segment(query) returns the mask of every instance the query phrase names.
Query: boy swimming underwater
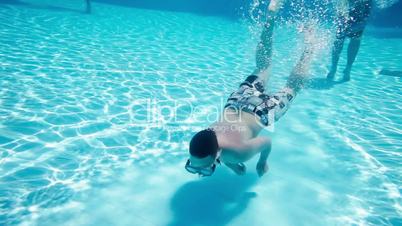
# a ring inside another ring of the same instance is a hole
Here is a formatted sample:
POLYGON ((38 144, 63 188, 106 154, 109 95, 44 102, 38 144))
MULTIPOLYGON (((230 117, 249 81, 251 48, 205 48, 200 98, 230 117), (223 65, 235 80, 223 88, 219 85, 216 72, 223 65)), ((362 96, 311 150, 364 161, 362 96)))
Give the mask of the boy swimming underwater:
POLYGON ((216 167, 221 161, 236 173, 240 175, 245 173, 246 169, 243 163, 259 153, 260 154, 256 169, 259 176, 263 175, 268 171, 267 159, 271 150, 271 141, 269 137, 258 136, 259 132, 266 126, 270 125, 284 115, 297 93, 300 89, 306 76, 312 57, 312 44, 308 43, 297 64, 290 75, 286 85, 282 90, 272 95, 265 94, 265 85, 268 79, 268 69, 270 68, 272 55, 272 38, 275 19, 275 15, 281 4, 276 1, 271 1, 268 10, 268 18, 261 35, 261 40, 257 47, 256 58, 256 68, 253 74, 247 77, 245 81, 241 83, 239 89, 231 94, 228 100, 220 120, 212 124, 206 129, 196 133, 190 142, 189 149, 190 157, 187 161, 185 167, 188 172, 205 176, 211 176, 214 172, 216 167))

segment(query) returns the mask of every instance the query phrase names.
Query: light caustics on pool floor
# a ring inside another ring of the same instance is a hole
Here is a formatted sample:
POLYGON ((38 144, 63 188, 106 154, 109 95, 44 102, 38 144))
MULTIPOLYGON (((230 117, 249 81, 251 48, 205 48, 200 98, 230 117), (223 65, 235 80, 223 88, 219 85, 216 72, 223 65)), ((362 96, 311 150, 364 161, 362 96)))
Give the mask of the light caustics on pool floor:
MULTIPOLYGON (((183 170, 188 141, 196 130, 204 126, 211 109, 223 100, 253 68, 257 32, 251 32, 246 24, 214 17, 206 17, 183 13, 164 12, 95 4, 96 10, 92 15, 28 5, 1 5, 0 10, 0 138, 0 225, 246 225, 401 225, 401 112, 402 86, 401 77, 382 75, 381 70, 401 70, 402 38, 387 39, 377 34, 374 27, 365 37, 349 83, 329 83, 324 80, 329 61, 329 30, 321 30, 321 40, 327 40, 320 50, 312 66, 312 78, 286 115, 275 127, 273 138, 274 147, 270 159, 270 173, 263 178, 256 179, 253 162, 248 164, 248 174, 244 177, 235 176, 222 167, 213 178, 197 179, 183 170), (157 105, 176 107, 178 121, 162 124, 144 108, 149 99, 151 106, 157 105), (200 109, 189 118, 190 104, 200 109)), ((275 35, 273 69, 269 87, 273 91, 281 87, 300 53, 302 41, 294 25, 278 26, 275 35)), ((345 61, 342 57, 337 78, 341 77, 345 61)))

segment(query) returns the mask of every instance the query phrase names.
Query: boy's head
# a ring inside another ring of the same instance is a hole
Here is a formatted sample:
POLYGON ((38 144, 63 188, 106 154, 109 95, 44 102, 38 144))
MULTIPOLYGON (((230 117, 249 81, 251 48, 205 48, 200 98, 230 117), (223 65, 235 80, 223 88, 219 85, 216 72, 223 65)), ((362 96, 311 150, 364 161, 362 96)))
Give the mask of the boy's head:
POLYGON ((189 172, 193 173, 197 173, 202 175, 207 176, 211 175, 214 171, 216 166, 216 162, 219 163, 217 156, 219 149, 218 141, 215 132, 211 129, 205 129, 195 134, 190 142, 189 149, 190 157, 186 164, 186 168, 189 172))
POLYGON ((191 156, 197 158, 202 159, 209 156, 214 157, 215 157, 219 149, 219 147, 215 131, 212 131, 214 130, 208 128, 208 129, 203 130, 194 135, 191 141, 190 142, 189 151, 191 156))

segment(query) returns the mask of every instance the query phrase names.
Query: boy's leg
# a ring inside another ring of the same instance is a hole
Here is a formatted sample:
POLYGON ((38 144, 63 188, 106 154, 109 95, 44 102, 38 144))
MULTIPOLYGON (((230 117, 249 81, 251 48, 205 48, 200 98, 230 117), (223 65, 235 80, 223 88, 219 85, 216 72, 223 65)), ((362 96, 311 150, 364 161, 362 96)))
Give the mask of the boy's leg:
POLYGON ((268 70, 270 65, 272 61, 272 41, 273 31, 275 23, 276 15, 280 8, 283 4, 285 0, 271 0, 271 1, 268 7, 267 14, 267 20, 265 24, 261 35, 259 44, 257 45, 256 58, 256 68, 253 74, 259 77, 265 85, 268 79, 268 70))
POLYGON ((307 77, 310 64, 313 58, 314 54, 314 38, 311 29, 305 37, 306 46, 298 62, 294 68, 288 79, 286 86, 281 90, 273 95, 268 101, 267 105, 275 106, 274 108, 270 108, 268 118, 273 118, 275 122, 284 115, 289 108, 291 103, 294 99, 298 91, 302 88, 303 84, 307 77), (272 104, 268 104, 271 102, 272 104))
POLYGON ((296 94, 302 87, 308 75, 308 71, 312 60, 314 55, 315 48, 314 41, 315 37, 312 30, 311 29, 306 31, 305 38, 305 48, 298 62, 291 73, 289 77, 287 82, 286 87, 292 89, 295 93, 296 94))
MULTIPOLYGON (((263 72, 267 71, 272 61, 272 40, 274 25, 274 15, 268 15, 268 17, 267 21, 264 26, 263 30, 261 34, 260 41, 257 46, 256 57, 256 68, 255 73, 259 75, 260 74, 264 74, 263 72)), ((262 76, 262 79, 267 80, 266 76, 262 76)))

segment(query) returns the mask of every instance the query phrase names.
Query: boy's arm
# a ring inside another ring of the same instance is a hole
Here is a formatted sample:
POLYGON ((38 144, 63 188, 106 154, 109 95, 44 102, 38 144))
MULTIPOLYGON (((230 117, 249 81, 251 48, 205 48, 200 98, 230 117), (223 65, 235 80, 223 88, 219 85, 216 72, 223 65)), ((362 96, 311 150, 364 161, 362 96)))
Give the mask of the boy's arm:
POLYGON ((262 137, 266 139, 262 141, 258 141, 259 144, 255 144, 257 145, 260 152, 260 154, 259 159, 257 163, 256 168, 257 173, 260 177, 264 175, 268 170, 267 160, 271 150, 272 144, 270 139, 266 137, 262 137))
POLYGON ((267 161, 268 158, 271 150, 272 144, 271 139, 265 137, 263 137, 267 139, 265 140, 260 143, 258 148, 260 152, 260 154, 258 162, 262 163, 267 161))
POLYGON ((270 138, 262 136, 254 138, 253 138, 249 140, 230 148, 230 156, 233 161, 230 162, 234 163, 243 162, 247 161, 257 154, 260 153, 260 157, 259 162, 261 162, 266 161, 270 152, 271 148, 271 142, 270 138))
POLYGON ((234 171, 238 174, 244 174, 245 168, 238 162, 244 162, 250 159, 255 155, 259 153, 260 154, 259 159, 257 165, 257 172, 259 176, 262 176, 268 169, 267 163, 267 159, 270 153, 271 149, 271 139, 267 137, 261 137, 263 136, 251 139, 241 144, 238 144, 226 150, 230 150, 230 152, 226 152, 225 157, 225 164, 234 171))

